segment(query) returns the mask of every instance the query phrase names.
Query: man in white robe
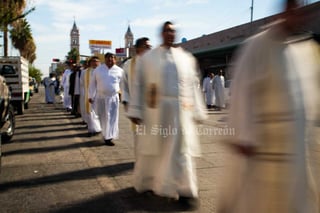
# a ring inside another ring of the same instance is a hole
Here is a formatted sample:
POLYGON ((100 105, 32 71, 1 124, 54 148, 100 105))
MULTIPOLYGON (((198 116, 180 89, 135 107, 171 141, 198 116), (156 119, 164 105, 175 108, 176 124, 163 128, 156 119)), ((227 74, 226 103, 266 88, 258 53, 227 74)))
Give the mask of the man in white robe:
POLYGON ((44 78, 45 94, 45 99, 46 103, 51 104, 55 103, 55 89, 57 85, 56 78, 55 79, 55 74, 51 73, 50 72, 49 77, 44 78))
POLYGON ((223 76, 223 72, 221 69, 219 75, 220 76, 222 84, 222 87, 225 88, 225 77, 223 76))
POLYGON ((218 213, 290 213, 294 212, 301 213, 318 213, 316 196, 311 185, 306 161, 305 124, 305 115, 303 91, 299 77, 291 56, 287 51, 287 45, 283 42, 297 26, 295 10, 297 6, 296 2, 288 1, 285 13, 283 13, 283 20, 269 29, 258 34, 249 39, 239 53, 233 69, 234 75, 231 94, 230 127, 235 128, 236 136, 228 143, 233 153, 231 163, 228 168, 227 176, 223 176, 222 181, 225 186, 221 188, 218 213))
MULTIPOLYGON (((131 91, 132 89, 133 83, 135 79, 134 77, 136 72, 136 66, 137 62, 145 52, 151 49, 150 41, 148 37, 144 37, 137 39, 135 45, 136 55, 132 58, 126 61, 123 67, 124 72, 123 77, 121 83, 122 98, 122 102, 124 106, 125 111, 127 113, 130 100, 131 91)), ((135 153, 137 153, 137 145, 138 141, 137 140, 136 131, 139 127, 135 124, 131 122, 131 128, 133 132, 133 135, 135 147, 135 153)), ((135 154, 136 160, 137 162, 138 160, 138 155, 135 154)))
POLYGON ((90 105, 88 96, 89 92, 89 86, 90 80, 95 68, 99 66, 100 62, 98 57, 94 56, 89 59, 88 63, 89 67, 81 72, 80 81, 80 90, 81 88, 80 97, 80 104, 81 114, 82 118, 87 125, 88 131, 88 137, 94 136, 95 135, 101 132, 101 127, 99 119, 94 110, 95 106, 95 103, 91 104, 90 105))
POLYGON ((135 178, 134 187, 138 192, 151 191, 157 195, 178 199, 183 204, 192 207, 197 204, 198 190, 195 166, 193 158, 200 155, 200 148, 196 128, 196 123, 206 118, 205 107, 201 93, 201 89, 199 88, 198 67, 195 58, 189 53, 185 52, 182 48, 174 47, 173 43, 175 39, 175 30, 172 22, 165 22, 162 28, 163 45, 144 53, 136 67, 136 72, 135 81, 133 85, 129 108, 127 115, 134 123, 141 125, 138 131, 138 145, 137 149, 139 157, 139 161, 135 163, 135 178))
POLYGON ((62 82, 61 82, 63 89, 63 103, 64 107, 67 111, 71 111, 72 107, 71 100, 71 96, 69 94, 69 90, 70 84, 69 82, 70 76, 72 72, 69 67, 69 65, 67 65, 68 67, 64 72, 62 78, 62 82))
POLYGON ((214 73, 209 73, 207 77, 204 78, 202 88, 203 86, 203 91, 205 95, 205 102, 207 106, 207 109, 211 109, 215 104, 215 97, 214 90, 212 84, 214 75, 212 74, 214 73))
MULTIPOLYGON (((84 79, 85 77, 85 73, 88 68, 90 68, 89 59, 81 63, 81 73, 79 79, 79 87, 80 91, 79 104, 80 112, 83 123, 83 124, 87 124, 87 115, 85 112, 85 105, 87 101, 88 103, 88 97, 85 97, 85 90, 87 91, 88 93, 88 86, 86 90, 85 85, 84 79)), ((90 104, 89 102, 88 104, 90 104)))
POLYGON ((112 141, 112 139, 117 139, 119 134, 118 122, 119 116, 119 100, 120 84, 123 73, 123 70, 115 64, 116 62, 115 55, 111 53, 105 53, 105 62, 95 69, 90 80, 89 89, 89 101, 91 104, 95 103, 95 111, 99 118, 100 123, 101 127, 101 131, 106 145, 111 146, 115 145, 112 141))
POLYGON ((148 38, 144 37, 137 39, 135 46, 136 51, 136 55, 132 58, 128 60, 127 60, 123 66, 124 73, 123 78, 121 83, 122 99, 122 103, 123 103, 125 107, 125 111, 127 111, 128 106, 130 99, 130 92, 132 89, 132 82, 134 81, 135 71, 137 62, 144 53, 151 48, 150 42, 148 38))
POLYGON ((310 172, 309 180, 316 192, 319 206, 320 202, 320 181, 319 177, 320 173, 319 162, 320 157, 319 156, 318 150, 320 143, 319 131, 320 117, 320 99, 318 92, 320 89, 320 36, 316 38, 316 35, 305 35, 298 37, 302 37, 290 43, 288 50, 294 58, 294 64, 297 68, 298 74, 301 81, 301 87, 303 92, 305 113, 306 133, 306 151, 308 167, 308 172, 310 172))
POLYGON ((224 100, 224 89, 222 81, 220 75, 219 76, 218 72, 213 73, 215 74, 213 78, 212 85, 214 91, 215 97, 215 109, 216 111, 220 111, 225 105, 224 100))
POLYGON ((49 95, 49 84, 50 78, 49 77, 45 77, 43 80, 43 84, 45 88, 45 103, 48 103, 50 98, 49 95))

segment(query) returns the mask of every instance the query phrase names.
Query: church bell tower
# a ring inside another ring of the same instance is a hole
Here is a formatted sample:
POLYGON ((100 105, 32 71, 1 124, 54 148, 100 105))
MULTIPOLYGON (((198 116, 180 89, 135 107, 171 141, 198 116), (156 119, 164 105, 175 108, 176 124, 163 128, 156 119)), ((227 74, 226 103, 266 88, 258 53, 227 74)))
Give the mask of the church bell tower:
POLYGON ((129 24, 127 31, 125 35, 125 48, 128 54, 128 55, 126 56, 131 57, 135 55, 134 40, 134 37, 132 32, 131 31, 130 25, 129 24))
POLYGON ((125 35, 125 48, 132 48, 133 46, 134 39, 133 34, 131 31, 130 25, 129 24, 127 31, 125 35))
POLYGON ((79 31, 79 29, 78 29, 76 24, 74 20, 73 26, 70 33, 70 50, 75 49, 79 52, 79 46, 80 48, 79 40, 80 36, 79 31))

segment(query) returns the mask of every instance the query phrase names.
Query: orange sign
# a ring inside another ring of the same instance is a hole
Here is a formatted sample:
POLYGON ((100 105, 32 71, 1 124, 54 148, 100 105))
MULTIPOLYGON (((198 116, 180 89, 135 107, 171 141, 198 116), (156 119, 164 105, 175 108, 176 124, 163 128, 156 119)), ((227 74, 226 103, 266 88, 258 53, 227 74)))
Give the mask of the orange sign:
POLYGON ((100 48, 111 49, 112 43, 112 41, 108 40, 89 40, 89 47, 92 48, 100 48))

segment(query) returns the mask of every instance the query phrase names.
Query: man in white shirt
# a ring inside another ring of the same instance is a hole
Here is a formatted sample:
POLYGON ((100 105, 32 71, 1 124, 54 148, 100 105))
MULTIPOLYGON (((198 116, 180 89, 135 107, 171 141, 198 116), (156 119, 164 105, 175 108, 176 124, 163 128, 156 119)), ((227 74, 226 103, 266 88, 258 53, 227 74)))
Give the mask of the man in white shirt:
POLYGON ((95 69, 90 80, 89 89, 89 102, 95 105, 95 111, 98 116, 100 121, 102 134, 104 138, 106 145, 111 146, 115 145, 112 141, 112 139, 117 139, 119 134, 118 122, 119 116, 119 101, 120 83, 122 78, 123 72, 122 68, 116 65, 116 59, 114 53, 105 53, 105 62, 95 69))

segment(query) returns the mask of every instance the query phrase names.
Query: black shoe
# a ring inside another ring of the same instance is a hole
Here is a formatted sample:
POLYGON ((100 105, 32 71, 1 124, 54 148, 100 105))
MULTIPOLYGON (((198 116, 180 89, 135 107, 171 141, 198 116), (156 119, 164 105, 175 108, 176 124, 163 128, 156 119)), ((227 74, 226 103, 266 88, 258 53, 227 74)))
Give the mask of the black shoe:
POLYGON ((114 146, 115 145, 112 141, 112 139, 107 139, 109 140, 105 140, 105 144, 108 146, 114 146))
POLYGON ((183 208, 183 209, 188 210, 195 210, 199 208, 199 199, 194 197, 190 197, 180 196, 178 201, 179 203, 183 208))
POLYGON ((87 135, 89 137, 95 136, 99 134, 101 132, 88 132, 87 135))

